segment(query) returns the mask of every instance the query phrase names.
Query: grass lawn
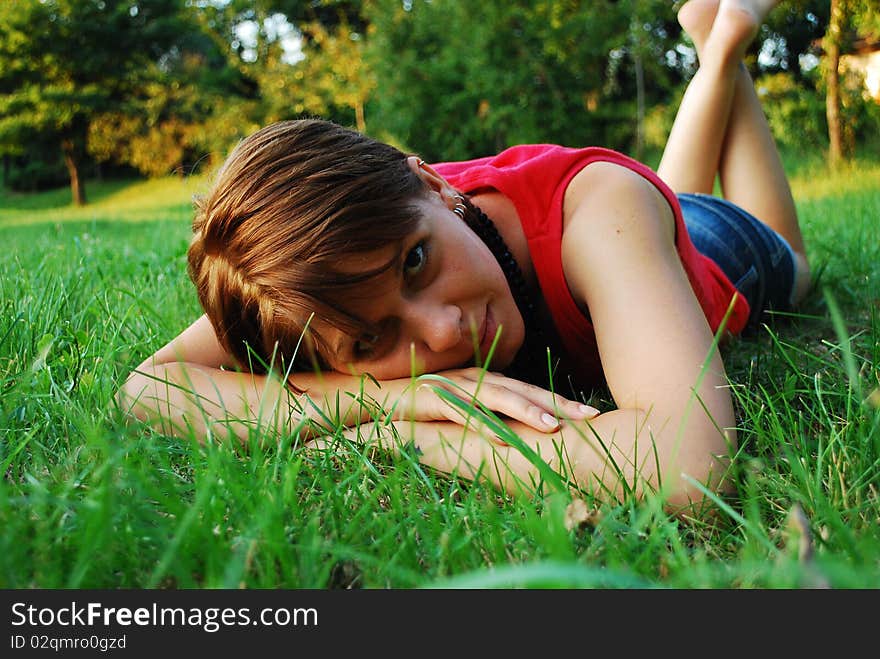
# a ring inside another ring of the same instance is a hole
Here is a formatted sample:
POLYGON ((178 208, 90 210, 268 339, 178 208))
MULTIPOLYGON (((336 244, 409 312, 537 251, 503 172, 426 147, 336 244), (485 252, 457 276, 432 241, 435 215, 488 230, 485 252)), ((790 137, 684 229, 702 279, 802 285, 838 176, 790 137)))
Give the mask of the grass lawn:
POLYGON ((200 315, 185 269, 192 198, 205 184, 199 178, 89 185, 90 206, 70 208, 68 190, 25 196, 0 191, 0 372, 0 586, 7 588, 402 588, 435 586, 630 587, 715 588, 880 588, 880 164, 863 163, 836 175, 809 167, 798 172, 793 186, 816 274, 817 287, 797 315, 777 318, 757 336, 737 339, 723 349, 739 415, 738 495, 725 508, 722 520, 709 526, 667 516, 656 499, 608 504, 585 499, 593 522, 570 530, 564 521, 571 497, 545 490, 534 499, 504 498, 488 486, 441 476, 420 467, 412 458, 340 443, 334 454, 302 451, 295 436, 270 446, 199 445, 123 424, 111 398, 128 371, 200 315))

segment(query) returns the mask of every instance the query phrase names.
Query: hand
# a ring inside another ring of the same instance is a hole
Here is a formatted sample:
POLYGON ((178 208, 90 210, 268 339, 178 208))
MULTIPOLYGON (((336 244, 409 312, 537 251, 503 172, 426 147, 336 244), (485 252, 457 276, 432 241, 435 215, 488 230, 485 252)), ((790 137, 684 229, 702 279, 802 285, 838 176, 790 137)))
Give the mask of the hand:
POLYGON ((448 420, 467 426, 479 421, 477 416, 468 412, 467 407, 483 408, 521 422, 539 431, 548 433, 558 431, 563 420, 578 420, 595 418, 600 411, 536 386, 507 377, 501 374, 473 367, 424 375, 413 379, 394 406, 392 419, 423 421, 448 420), (465 404, 465 410, 446 399, 439 391, 447 392, 465 404))

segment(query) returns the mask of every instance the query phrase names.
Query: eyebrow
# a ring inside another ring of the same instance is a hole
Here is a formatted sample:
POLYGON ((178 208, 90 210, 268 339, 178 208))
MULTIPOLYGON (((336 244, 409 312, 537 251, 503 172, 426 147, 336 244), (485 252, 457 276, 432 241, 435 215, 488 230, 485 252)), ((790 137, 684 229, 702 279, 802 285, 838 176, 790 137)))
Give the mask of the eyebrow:
POLYGON ((361 277, 357 282, 358 285, 368 282, 371 279, 385 273, 401 263, 404 251, 402 241, 397 241, 397 249, 395 254, 386 262, 372 269, 361 272, 355 272, 347 273, 343 271, 337 271, 341 274, 351 277, 361 277))
MULTIPOLYGON (((403 260, 404 251, 402 243, 399 243, 395 254, 386 262, 371 270, 359 274, 365 277, 355 285, 362 286, 368 284, 371 280, 393 270, 398 271, 403 260)), ((330 345, 334 357, 338 358, 345 348, 346 342, 354 338, 354 337, 338 327, 333 327, 338 333, 337 337, 330 345)), ((367 321, 353 313, 346 311, 349 316, 356 319, 361 323, 368 326, 373 326, 374 324, 367 321)))
POLYGON ((397 246, 397 250, 394 256, 386 263, 382 265, 375 271, 375 275, 377 276, 391 270, 399 271, 403 260, 404 248, 401 240, 397 246))

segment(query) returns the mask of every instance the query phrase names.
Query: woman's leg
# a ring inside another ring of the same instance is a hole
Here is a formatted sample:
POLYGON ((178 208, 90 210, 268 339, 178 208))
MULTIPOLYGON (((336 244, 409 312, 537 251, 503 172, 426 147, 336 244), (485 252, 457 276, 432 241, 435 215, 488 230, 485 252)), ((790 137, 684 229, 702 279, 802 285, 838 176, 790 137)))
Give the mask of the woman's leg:
POLYGON ((680 9, 678 19, 696 46, 700 65, 683 98, 658 171, 662 178, 677 192, 695 192, 711 194, 717 173, 725 197, 763 221, 786 239, 794 251, 798 263, 793 300, 799 301, 810 287, 810 273, 794 203, 777 149, 750 77, 741 60, 766 15, 781 0, 691 0, 680 9))

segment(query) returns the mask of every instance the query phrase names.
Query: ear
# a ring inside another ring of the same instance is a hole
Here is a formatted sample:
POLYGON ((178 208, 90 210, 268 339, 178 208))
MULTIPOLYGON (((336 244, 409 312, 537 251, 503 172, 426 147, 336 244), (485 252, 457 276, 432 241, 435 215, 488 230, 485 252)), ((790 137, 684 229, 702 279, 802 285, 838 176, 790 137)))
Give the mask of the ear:
POLYGON ((438 194, 451 211, 458 202, 456 197, 459 193, 438 173, 429 165, 416 156, 408 156, 407 163, 411 170, 424 182, 428 189, 438 194))

